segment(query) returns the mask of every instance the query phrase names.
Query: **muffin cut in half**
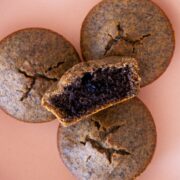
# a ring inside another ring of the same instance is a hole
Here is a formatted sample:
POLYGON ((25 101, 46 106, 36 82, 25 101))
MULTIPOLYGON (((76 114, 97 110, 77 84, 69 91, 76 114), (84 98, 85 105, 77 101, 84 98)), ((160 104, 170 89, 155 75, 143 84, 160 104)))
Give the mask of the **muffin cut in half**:
POLYGON ((138 74, 138 64, 134 58, 126 57, 114 57, 108 57, 98 61, 94 60, 86 62, 79 63, 67 71, 61 78, 57 85, 52 87, 47 91, 43 97, 42 101, 42 105, 54 114, 60 121, 65 127, 80 120, 85 117, 118 103, 122 102, 135 96, 138 94, 140 86, 140 78, 138 74))

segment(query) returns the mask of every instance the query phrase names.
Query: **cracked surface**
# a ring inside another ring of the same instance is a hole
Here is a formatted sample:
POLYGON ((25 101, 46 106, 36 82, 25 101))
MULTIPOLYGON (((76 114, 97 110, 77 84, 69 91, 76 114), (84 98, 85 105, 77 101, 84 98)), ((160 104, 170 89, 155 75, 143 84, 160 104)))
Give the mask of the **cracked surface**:
MULTIPOLYGON (((127 151, 123 149, 107 148, 103 146, 101 142, 94 139, 92 139, 87 136, 86 135, 85 142, 80 142, 86 146, 86 142, 87 143, 89 142, 93 148, 94 148, 101 153, 105 153, 106 156, 110 164, 112 163, 112 157, 114 153, 121 155, 129 155, 131 154, 127 151)), ((107 134, 108 136, 108 133, 107 134)))
POLYGON ((93 60, 88 62, 82 63, 76 65, 64 74, 58 83, 56 87, 52 90, 47 91, 44 95, 42 99, 42 105, 45 107, 55 115, 63 125, 67 126, 80 120, 98 111, 102 110, 115 104, 120 103, 128 99, 132 98, 138 94, 140 86, 140 79, 138 73, 138 68, 136 60, 133 58, 124 57, 124 58, 118 56, 116 57, 110 56, 112 57, 105 58, 100 61, 93 60))
POLYGON ((117 54, 118 55, 127 56, 131 56, 136 57, 137 53, 136 48, 137 45, 143 44, 144 39, 149 37, 152 35, 150 34, 143 35, 138 39, 134 39, 136 40, 131 39, 129 35, 125 34, 124 30, 121 26, 119 22, 116 27, 117 29, 118 34, 115 38, 110 34, 107 35, 111 37, 111 38, 109 42, 107 44, 105 48, 105 51, 104 56, 109 55, 109 56, 117 54))
POLYGON ((122 56, 130 56, 135 57, 138 61, 140 68, 140 75, 142 79, 141 86, 147 85, 157 79, 167 68, 169 64, 173 54, 175 46, 175 39, 173 30, 171 25, 168 19, 162 10, 150 0, 103 0, 92 9, 84 21, 81 32, 81 48, 83 56, 85 60, 100 59, 105 56, 117 55, 122 56))
POLYGON ((150 162, 154 153, 156 142, 156 130, 152 116, 146 106, 137 98, 133 98, 127 102, 117 105, 98 113, 87 119, 67 128, 59 127, 58 136, 58 146, 61 158, 69 170, 80 180, 111 180, 109 179, 118 180, 131 180, 140 175, 145 169, 150 162))
POLYGON ((48 88, 52 85, 56 84, 59 79, 63 73, 79 61, 79 58, 75 50, 71 44, 62 36, 52 31, 46 29, 38 28, 28 28, 16 32, 3 39, 0 43, 0 104, 1 108, 11 115, 20 120, 28 122, 43 122, 53 120, 54 116, 43 108, 41 105, 41 100, 42 96, 48 88))
POLYGON ((31 83, 29 84, 28 85, 25 92, 24 93, 21 98, 20 101, 24 101, 25 99, 29 97, 29 95, 35 84, 37 79, 40 78, 41 78, 47 81, 52 81, 56 82, 59 80, 56 78, 50 78, 43 74, 38 74, 38 73, 33 76, 27 74, 26 72, 19 69, 18 68, 18 72, 22 74, 26 77, 31 79, 31 83))
POLYGON ((47 73, 57 68, 58 68, 66 62, 58 62, 56 65, 48 67, 48 68, 45 72, 47 73))

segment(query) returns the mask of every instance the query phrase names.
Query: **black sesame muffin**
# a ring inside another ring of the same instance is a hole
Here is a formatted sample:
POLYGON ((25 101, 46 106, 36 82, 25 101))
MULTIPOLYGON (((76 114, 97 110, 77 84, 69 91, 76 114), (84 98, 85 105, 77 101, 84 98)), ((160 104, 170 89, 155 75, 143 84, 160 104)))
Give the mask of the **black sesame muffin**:
POLYGON ((151 114, 147 108, 137 97, 121 104, 112 107, 94 115, 86 120, 82 121, 75 125, 65 128, 60 126, 57 137, 58 139, 58 148, 62 159, 67 168, 80 180, 130 180, 134 179, 144 171, 150 162, 154 153, 156 145, 156 129, 151 114))
POLYGON ((140 75, 142 79, 141 84, 142 87, 145 86, 154 81, 166 70, 169 64, 173 54, 175 46, 175 39, 173 30, 171 24, 169 20, 163 11, 155 4, 149 0, 103 0, 92 9, 86 17, 82 26, 81 35, 81 47, 83 56, 85 60, 99 59, 105 56, 117 55, 122 56, 130 56, 135 57, 138 61, 140 69, 140 75))
POLYGON ((54 114, 64 126, 70 125, 88 116, 104 109, 118 103, 123 102, 137 95, 139 91, 140 87, 140 78, 138 74, 138 67, 137 62, 134 58, 124 57, 119 57, 111 56, 98 61, 94 60, 80 63, 74 66, 65 73, 61 78, 57 85, 49 89, 47 93, 43 97, 42 101, 42 105, 54 114))
POLYGON ((8 36, 0 42, 0 107, 9 114, 14 117, 20 120, 27 122, 43 122, 53 120, 54 116, 41 106, 41 99, 44 93, 49 87, 57 82, 63 73, 79 61, 79 57, 76 51, 70 43, 62 36, 50 30, 39 28, 28 28, 16 32, 8 36))

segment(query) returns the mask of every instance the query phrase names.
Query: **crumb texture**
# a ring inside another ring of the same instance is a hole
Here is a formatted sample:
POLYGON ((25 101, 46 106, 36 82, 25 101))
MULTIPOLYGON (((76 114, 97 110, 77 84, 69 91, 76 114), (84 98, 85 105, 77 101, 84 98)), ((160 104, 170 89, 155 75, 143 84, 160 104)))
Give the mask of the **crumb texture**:
POLYGON ((133 179, 142 173, 150 162, 154 153, 156 142, 156 129, 151 114, 141 101, 137 98, 134 98, 126 102, 112 107, 94 115, 88 119, 82 121, 75 125, 65 128, 59 126, 58 137, 58 145, 60 154, 63 161, 69 170, 80 180, 96 180, 94 179, 107 180, 111 179, 120 180, 131 180, 133 179))
POLYGON ((87 113, 88 110, 95 109, 103 105, 117 100, 118 99, 120 100, 129 96, 136 95, 136 82, 133 81, 133 73, 128 65, 126 67, 120 68, 115 67, 109 68, 109 67, 102 69, 100 68, 95 71, 91 73, 87 72, 80 78, 79 78, 72 84, 64 88, 63 94, 53 96, 50 100, 53 105, 60 109, 60 111, 64 111, 68 118, 79 117, 83 114, 87 113))
POLYGON ((20 120, 31 122, 42 122, 54 119, 54 116, 43 108, 41 105, 41 99, 46 90, 52 85, 56 83, 65 71, 71 67, 79 61, 79 58, 75 50, 70 43, 66 40, 60 35, 56 33, 46 29, 36 28, 31 28, 18 31, 10 35, 4 39, 0 43, 0 106, 9 114, 20 120))
POLYGON ((175 43, 174 33, 171 25, 168 19, 163 11, 156 5, 152 1, 148 0, 104 0, 94 7, 87 16, 83 24, 81 34, 81 47, 83 56, 85 60, 99 59, 105 56, 119 55, 122 56, 129 56, 133 57, 137 59, 140 67, 140 75, 142 78, 141 86, 144 86, 152 82, 156 79, 165 71, 168 66, 171 59, 174 51, 175 43))
POLYGON ((119 57, 111 57, 97 61, 91 61, 79 64, 70 69, 60 80, 56 89, 46 94, 44 100, 49 104, 50 110, 55 110, 57 115, 61 121, 67 122, 71 123, 78 119, 102 109, 108 106, 135 96, 138 94, 140 85, 140 79, 138 75, 138 71, 137 62, 132 58, 124 58, 124 62, 119 63, 119 57), (111 62, 109 65, 109 60, 111 62))

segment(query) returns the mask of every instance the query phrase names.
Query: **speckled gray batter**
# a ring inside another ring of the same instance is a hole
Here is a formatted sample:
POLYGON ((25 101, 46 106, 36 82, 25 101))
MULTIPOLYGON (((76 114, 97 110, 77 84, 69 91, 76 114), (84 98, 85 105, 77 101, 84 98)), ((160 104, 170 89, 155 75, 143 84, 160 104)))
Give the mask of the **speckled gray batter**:
POLYGON ((138 60, 140 69, 140 76, 142 77, 141 86, 147 85, 157 79, 167 68, 173 55, 175 44, 174 32, 170 23, 164 12, 156 5, 152 1, 148 0, 104 0, 94 7, 87 16, 83 24, 81 34, 81 47, 83 56, 85 60, 99 59, 105 56, 117 55, 124 56, 130 56, 134 57, 138 60))
POLYGON ((150 162, 154 153, 156 142, 156 130, 153 119, 149 111, 143 103, 138 98, 134 98, 122 104, 117 105, 94 115, 90 118, 80 122, 78 124, 65 128, 59 126, 58 137, 58 146, 61 157, 68 169, 80 180, 131 180, 140 175, 145 169, 150 162))
POLYGON ((0 43, 0 107, 7 112, 7 113, 20 120, 28 122, 43 122, 48 121, 54 119, 54 116, 43 108, 41 105, 41 98, 45 91, 52 85, 57 82, 64 72, 78 62, 79 58, 75 50, 71 44, 62 36, 52 31, 46 29, 38 28, 31 28, 18 31, 10 35, 4 39, 0 43))

